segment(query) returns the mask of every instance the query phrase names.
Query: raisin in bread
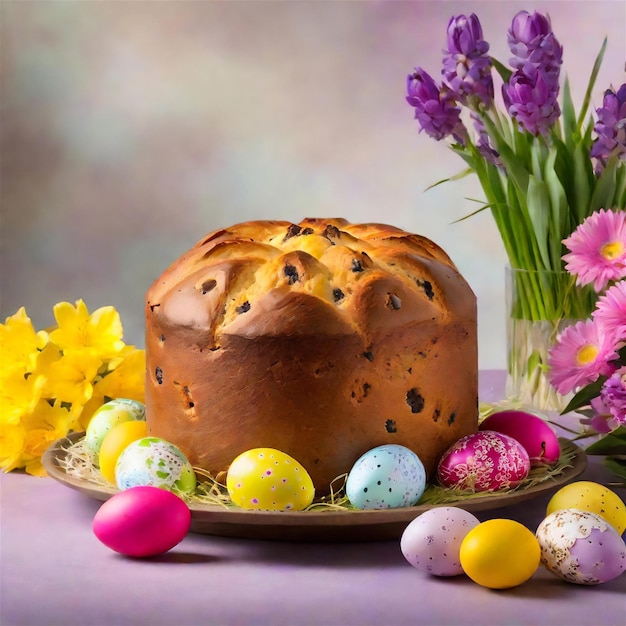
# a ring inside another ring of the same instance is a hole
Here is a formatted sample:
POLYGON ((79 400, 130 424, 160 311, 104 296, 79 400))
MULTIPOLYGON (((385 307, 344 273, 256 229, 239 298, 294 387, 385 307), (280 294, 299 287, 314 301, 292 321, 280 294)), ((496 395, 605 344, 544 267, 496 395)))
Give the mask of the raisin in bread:
POLYGON ((274 447, 296 458, 309 472, 319 493, 327 492, 331 480, 348 471, 359 456, 371 448, 386 443, 402 444, 416 451, 430 474, 444 450, 459 438, 478 429, 476 297, 446 253, 429 239, 383 224, 352 224, 342 219, 306 219, 298 224, 280 221, 247 222, 210 233, 167 269, 150 288, 146 296, 147 418, 149 434, 169 440, 181 448, 192 464, 215 474, 226 469, 237 454, 254 447, 274 447))

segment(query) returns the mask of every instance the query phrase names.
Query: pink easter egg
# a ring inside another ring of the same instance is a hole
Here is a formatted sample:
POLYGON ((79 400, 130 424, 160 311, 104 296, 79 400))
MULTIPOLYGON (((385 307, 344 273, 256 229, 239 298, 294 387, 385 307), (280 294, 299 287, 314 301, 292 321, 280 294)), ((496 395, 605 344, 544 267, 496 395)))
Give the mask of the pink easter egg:
POLYGON ((530 458, 525 448, 518 441, 507 435, 492 431, 481 431, 461 438, 446 451, 439 462, 437 471, 439 482, 446 487, 478 491, 500 490, 506 488, 513 488, 526 478, 530 470, 530 458))
POLYGON ((479 430, 490 430, 505 434, 519 441, 527 451, 530 457, 531 465, 552 464, 559 460, 560 448, 557 436, 550 426, 538 416, 524 411, 514 410, 505 410, 491 414, 481 422, 479 430))
POLYGON ((150 486, 137 486, 117 493, 102 505, 95 515, 92 526, 94 534, 105 545, 115 551, 128 556, 137 557, 153 556, 166 552, 182 541, 189 529, 191 521, 191 513, 186 503, 178 496, 170 491, 150 486))

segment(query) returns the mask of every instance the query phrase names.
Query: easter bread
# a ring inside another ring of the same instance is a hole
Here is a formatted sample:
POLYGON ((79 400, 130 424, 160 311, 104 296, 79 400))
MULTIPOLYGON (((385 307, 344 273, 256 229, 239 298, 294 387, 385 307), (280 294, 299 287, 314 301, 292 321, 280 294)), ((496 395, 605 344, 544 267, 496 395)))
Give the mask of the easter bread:
POLYGON ((318 492, 328 492, 330 481, 345 473, 365 451, 385 443, 403 444, 417 453, 430 475, 446 448, 461 437, 477 430, 478 407, 477 320, 475 295, 446 253, 429 239, 383 224, 352 224, 341 218, 314 218, 296 224, 284 221, 251 221, 211 232, 171 265, 153 284, 146 295, 146 408, 148 433, 176 444, 194 465, 215 474, 226 469, 238 454, 255 447, 273 447, 293 456, 307 469, 318 492))

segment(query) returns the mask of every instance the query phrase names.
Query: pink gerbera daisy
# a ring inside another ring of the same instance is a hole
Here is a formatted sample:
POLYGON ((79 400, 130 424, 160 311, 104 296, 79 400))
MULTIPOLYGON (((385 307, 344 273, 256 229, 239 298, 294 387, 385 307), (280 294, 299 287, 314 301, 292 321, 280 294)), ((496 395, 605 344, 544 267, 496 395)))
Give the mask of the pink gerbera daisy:
POLYGON ((591 318, 566 327, 549 353, 548 360, 549 370, 548 374, 551 384, 563 395, 594 381, 601 375, 610 376, 617 368, 609 362, 618 357, 614 350, 615 346, 611 338, 603 333, 598 324, 591 318))
POLYGON ((577 277, 576 281, 578 285, 594 284, 594 289, 599 292, 607 285, 610 280, 618 280, 626 277, 626 211, 611 211, 602 209, 593 213, 567 238, 563 240, 564 245, 571 251, 562 257, 566 264, 566 270, 577 277))
POLYGON ((594 312, 593 317, 604 333, 613 336, 615 343, 626 340, 626 280, 622 280, 609 288, 604 295, 599 298, 594 312))

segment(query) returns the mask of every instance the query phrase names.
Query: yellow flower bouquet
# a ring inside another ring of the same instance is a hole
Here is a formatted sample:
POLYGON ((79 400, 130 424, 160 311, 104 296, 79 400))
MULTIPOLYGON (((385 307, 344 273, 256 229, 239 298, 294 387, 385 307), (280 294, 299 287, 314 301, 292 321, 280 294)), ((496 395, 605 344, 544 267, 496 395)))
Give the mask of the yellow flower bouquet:
POLYGON ((124 397, 144 402, 145 352, 123 342, 123 329, 119 314, 113 306, 102 307, 90 314, 82 299, 73 304, 63 301, 53 306, 56 325, 45 330, 36 331, 23 306, 0 326, 0 468, 6 472, 20 468, 33 475, 44 476, 45 471, 41 464, 41 457, 51 442, 72 432, 85 430, 95 410, 110 399, 124 397))

